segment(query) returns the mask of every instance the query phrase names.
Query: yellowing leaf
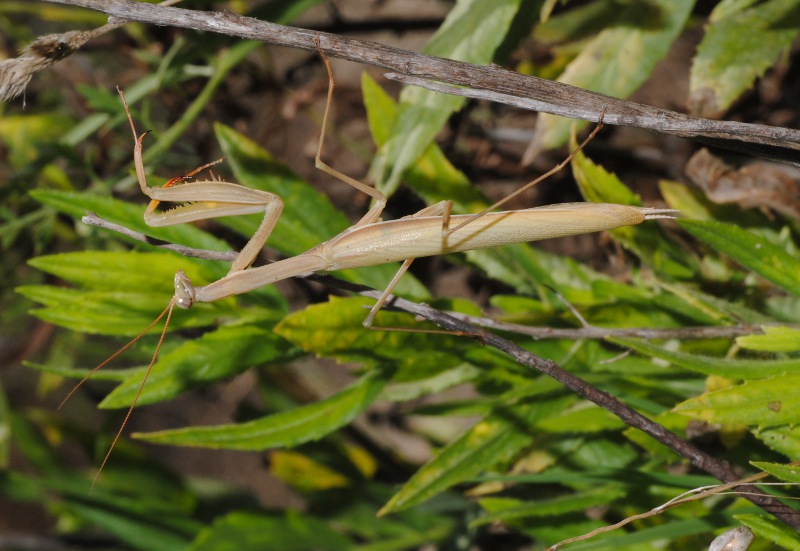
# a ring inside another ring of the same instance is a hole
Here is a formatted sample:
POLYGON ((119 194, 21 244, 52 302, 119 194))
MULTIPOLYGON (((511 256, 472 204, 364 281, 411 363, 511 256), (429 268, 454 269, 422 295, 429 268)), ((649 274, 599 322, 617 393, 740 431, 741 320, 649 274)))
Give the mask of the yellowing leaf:
POLYGON ((800 350, 800 330, 788 327, 776 327, 764 326, 764 335, 750 335, 738 337, 735 342, 741 347, 751 350, 773 352, 795 352, 800 350))
POLYGON ((761 380, 749 381, 743 384, 718 391, 706 393, 702 395, 685 401, 674 408, 675 412, 701 419, 710 423, 737 424, 766 427, 800 422, 800 375, 794 374, 761 380))
POLYGON ((348 486, 349 482, 347 478, 324 464, 320 463, 301 453, 277 450, 269 453, 269 473, 282 480, 292 487, 303 492, 321 491, 348 486))

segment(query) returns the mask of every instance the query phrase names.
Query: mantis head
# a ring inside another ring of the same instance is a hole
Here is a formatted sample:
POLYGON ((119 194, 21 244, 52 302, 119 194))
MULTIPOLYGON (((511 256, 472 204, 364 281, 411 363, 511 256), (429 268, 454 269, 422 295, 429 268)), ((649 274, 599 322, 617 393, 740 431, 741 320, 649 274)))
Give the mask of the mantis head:
POLYGON ((174 279, 174 286, 175 292, 173 298, 173 303, 182 309, 189 309, 195 303, 195 288, 186 274, 181 270, 176 272, 174 279))

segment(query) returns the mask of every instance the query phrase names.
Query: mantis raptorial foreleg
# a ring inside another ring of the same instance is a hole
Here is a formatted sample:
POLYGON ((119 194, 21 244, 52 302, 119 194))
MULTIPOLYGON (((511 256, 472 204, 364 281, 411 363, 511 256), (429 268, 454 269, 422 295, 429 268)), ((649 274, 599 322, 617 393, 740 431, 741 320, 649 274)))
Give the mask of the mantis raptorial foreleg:
POLYGON ((123 92, 117 87, 124 106, 134 139, 134 161, 138 183, 142 192, 151 199, 144 216, 145 222, 150 226, 159 227, 223 216, 265 213, 260 226, 232 263, 230 273, 243 270, 250 266, 264 245, 279 218, 283 208, 283 200, 277 195, 269 192, 247 188, 240 185, 217 180, 194 182, 177 185, 204 169, 222 161, 222 159, 195 169, 185 176, 171 179, 162 187, 148 187, 142 156, 143 147, 142 142, 148 131, 138 135, 123 92), (167 211, 161 212, 154 210, 162 202, 183 203, 167 211))

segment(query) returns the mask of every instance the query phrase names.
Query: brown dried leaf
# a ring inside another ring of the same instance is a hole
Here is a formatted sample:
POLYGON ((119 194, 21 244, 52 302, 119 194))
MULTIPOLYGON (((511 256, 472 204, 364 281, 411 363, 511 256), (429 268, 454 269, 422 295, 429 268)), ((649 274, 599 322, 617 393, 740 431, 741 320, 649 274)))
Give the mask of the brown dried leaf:
POLYGON ((685 172, 690 179, 704 191, 709 199, 716 203, 735 203, 744 208, 766 208, 771 209, 791 218, 800 219, 800 171, 786 165, 767 162, 757 162, 735 169, 710 153, 707 149, 703 148, 692 156, 685 168, 685 172))

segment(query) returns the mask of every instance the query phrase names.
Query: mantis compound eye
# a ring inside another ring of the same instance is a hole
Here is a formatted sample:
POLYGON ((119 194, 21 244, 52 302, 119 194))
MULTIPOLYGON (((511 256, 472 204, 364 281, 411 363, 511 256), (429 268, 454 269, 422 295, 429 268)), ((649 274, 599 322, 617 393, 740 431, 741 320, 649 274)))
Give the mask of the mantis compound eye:
POLYGON ((195 300, 195 289, 190 280, 182 270, 175 273, 174 282, 175 291, 174 296, 175 303, 179 308, 186 309, 190 308, 193 304, 195 300))

